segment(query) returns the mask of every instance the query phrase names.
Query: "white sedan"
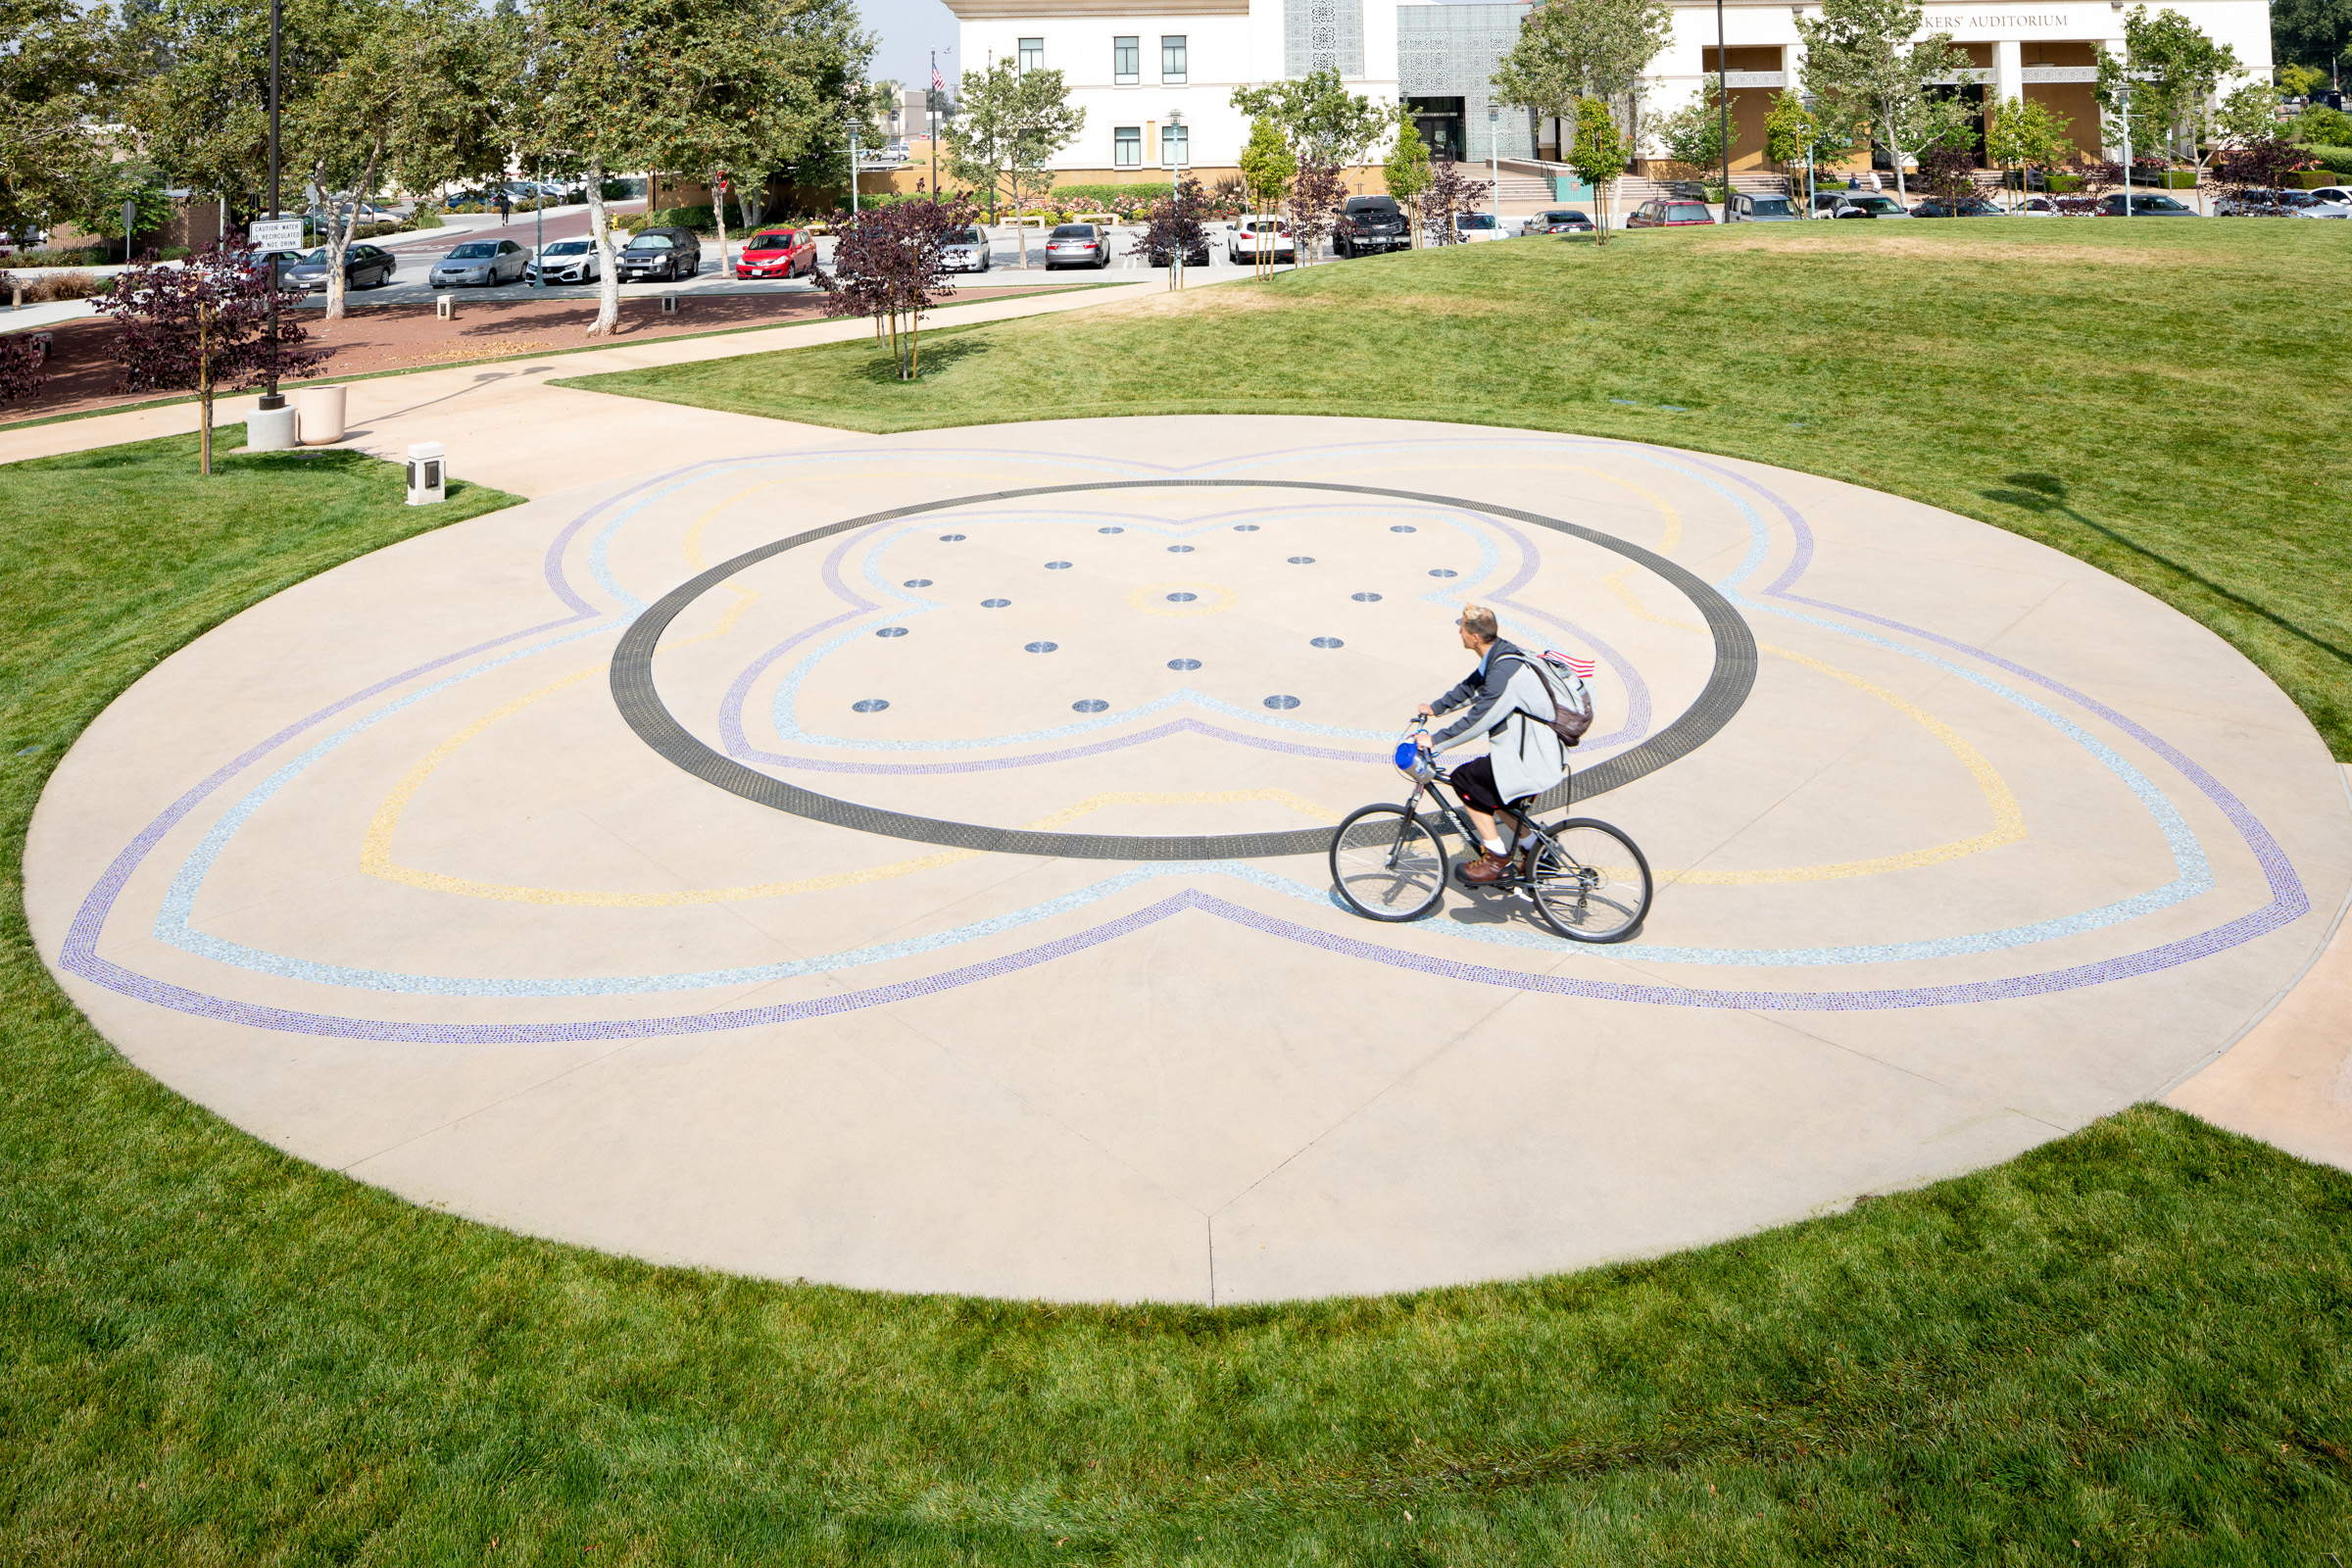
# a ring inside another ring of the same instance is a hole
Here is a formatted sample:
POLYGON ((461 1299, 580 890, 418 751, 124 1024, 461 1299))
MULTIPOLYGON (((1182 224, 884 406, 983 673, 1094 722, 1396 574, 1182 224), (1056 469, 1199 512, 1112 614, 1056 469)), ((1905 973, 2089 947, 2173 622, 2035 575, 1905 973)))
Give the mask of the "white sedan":
POLYGON ((1501 240, 1510 237, 1497 218, 1493 213, 1461 213, 1455 215, 1456 243, 1501 240))

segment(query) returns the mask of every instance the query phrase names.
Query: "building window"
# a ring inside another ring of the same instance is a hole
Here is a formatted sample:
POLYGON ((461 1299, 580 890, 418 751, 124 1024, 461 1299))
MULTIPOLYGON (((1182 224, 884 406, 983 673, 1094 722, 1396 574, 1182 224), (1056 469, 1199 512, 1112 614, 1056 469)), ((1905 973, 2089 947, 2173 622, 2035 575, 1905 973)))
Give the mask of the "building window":
POLYGON ((1126 85, 1139 83, 1140 78, 1140 38, 1136 36, 1114 37, 1114 84, 1126 85))
POLYGON ((1160 127, 1161 143, 1161 163, 1169 167, 1188 167, 1192 161, 1189 155, 1189 125, 1164 125, 1160 127))
POLYGON ((1122 126, 1114 128, 1114 168, 1141 168, 1143 149, 1143 132, 1141 126, 1122 126))
POLYGON ((1018 39, 1018 69, 1023 72, 1044 68, 1044 42, 1042 37, 1018 39))
POLYGON ((1188 79, 1187 37, 1183 35, 1162 36, 1161 43, 1163 83, 1183 83, 1188 79))

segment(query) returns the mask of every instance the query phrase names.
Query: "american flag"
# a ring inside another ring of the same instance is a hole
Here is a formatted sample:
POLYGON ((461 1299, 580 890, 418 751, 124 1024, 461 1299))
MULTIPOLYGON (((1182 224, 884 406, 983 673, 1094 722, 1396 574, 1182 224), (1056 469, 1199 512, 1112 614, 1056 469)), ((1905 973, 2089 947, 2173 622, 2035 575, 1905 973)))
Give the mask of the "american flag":
POLYGON ((935 61, 932 66, 931 80, 932 91, 945 93, 947 86, 943 75, 935 61))
POLYGON ((1546 659, 1564 665, 1580 678, 1591 679, 1595 672, 1596 664, 1592 660, 1581 659, 1555 651, 1546 651, 1546 659))

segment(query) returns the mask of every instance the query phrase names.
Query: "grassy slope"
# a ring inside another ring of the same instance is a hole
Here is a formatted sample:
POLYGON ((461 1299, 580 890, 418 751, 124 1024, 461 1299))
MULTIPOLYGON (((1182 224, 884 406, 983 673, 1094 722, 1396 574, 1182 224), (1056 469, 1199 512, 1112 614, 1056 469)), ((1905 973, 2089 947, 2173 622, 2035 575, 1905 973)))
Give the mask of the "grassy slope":
POLYGON ((2050 543, 2162 597, 2231 640, 2299 702, 2341 759, 2352 760, 2352 480, 2343 420, 2352 379, 2339 346, 2352 334, 2352 244, 2325 222, 1988 220, 1761 225, 1641 233, 1599 248, 1586 240, 1535 239, 1309 269, 1263 284, 1223 284, 1159 303, 926 333, 926 379, 910 386, 889 381, 870 346, 851 344, 583 378, 565 384, 873 431, 1022 418, 1186 412, 1374 415, 1500 423, 1627 437, 1771 462, 1910 496, 2050 543))
MULTIPOLYGON (((2352 1180, 2158 1110, 2133 1111, 1997 1170, 1695 1254, 1564 1278, 1370 1300, 1227 1310, 1061 1308, 755 1283, 607 1258, 449 1219, 276 1153, 128 1068, 68 1004, 37 962, 11 896, 0 954, 0 1563, 697 1562, 2246 1562, 2315 1561, 2352 1531, 2352 1180)), ((0 868, 15 890, 25 821, 52 759, 108 699, 162 655, 239 608, 333 562, 508 499, 474 490, 432 514, 399 508, 384 467, 351 456, 240 460, 203 485, 179 439, 0 469, 0 576, 17 633, 0 651, 0 868)))

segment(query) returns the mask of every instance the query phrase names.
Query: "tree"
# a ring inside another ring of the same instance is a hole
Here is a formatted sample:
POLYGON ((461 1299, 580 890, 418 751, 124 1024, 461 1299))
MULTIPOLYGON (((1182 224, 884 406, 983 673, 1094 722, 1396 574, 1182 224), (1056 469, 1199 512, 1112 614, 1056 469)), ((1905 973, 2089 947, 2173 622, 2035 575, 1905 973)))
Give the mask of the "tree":
POLYGON ((1719 168, 1725 149, 1721 97, 1712 78, 1692 98, 1659 119, 1652 131, 1671 161, 1710 173, 1719 168))
POLYGON ((1960 204, 1975 194, 1973 152, 1966 145, 1955 141, 1944 141, 1928 149, 1920 156, 1919 169, 1922 187, 1944 205, 1946 217, 1960 217, 1960 204))
POLYGON ((1396 136, 1391 152, 1383 164, 1387 190, 1406 211, 1412 221, 1412 243, 1416 248, 1422 243, 1420 203, 1431 182, 1432 174, 1430 156, 1408 110, 1400 107, 1396 113, 1396 136))
MULTIPOLYGON (((31 332, 0 332, 0 405, 35 396, 48 381, 43 366, 46 358, 45 347, 31 332)), ((9 273, 0 272, 0 293, 5 293, 14 285, 9 273)))
POLYGON ((2023 172, 2029 169, 2053 170, 2065 164, 2073 149, 2063 133, 2072 122, 2038 101, 2011 98, 1996 105, 1987 129, 1985 143, 1987 158, 1995 167, 2016 175, 2010 183, 2013 191, 2024 187, 2023 172))
POLYGON ((2293 96, 2303 96, 2336 76, 2339 57, 2352 50, 2352 0, 2273 0, 2270 13, 2274 59, 2282 62, 2294 62, 2314 74, 2308 86, 2290 86, 2282 70, 2278 80, 2293 96))
POLYGON ((828 294, 826 313, 833 316, 864 315, 875 321, 878 338, 886 335, 899 380, 912 380, 919 376, 919 330, 921 315, 956 290, 943 266, 943 245, 950 234, 972 223, 977 214, 960 198, 953 203, 918 201, 898 202, 833 217, 837 235, 832 271, 815 273, 815 282, 828 294))
POLYGON ((2221 80, 2242 70, 2231 49, 2216 43, 2178 12, 2168 9, 2151 18, 2145 4, 2134 7, 2125 20, 2125 51, 2120 55, 2102 50, 2094 97, 2119 137, 2128 128, 2130 145, 2136 150, 2163 151, 2203 168, 2211 154, 2214 98, 2221 80), (2127 82, 2131 88, 2128 127, 2120 111, 2127 82))
MULTIPOLYGON (((1284 201, 1298 168, 1298 159, 1270 120, 1252 121, 1250 136, 1237 161, 1246 184, 1250 212, 1272 216, 1284 201)), ((1261 275, 1271 270, 1274 248, 1271 236, 1257 235, 1252 248, 1253 270, 1261 275)))
MULTIPOLYGON (((1054 158, 1075 138, 1084 125, 1085 111, 1071 104, 1061 72, 1043 68, 1022 72, 1014 61, 1004 60, 984 71, 965 71, 962 79, 961 110, 944 136, 950 171, 965 185, 989 191, 993 219, 996 193, 1003 191, 1013 204, 1017 225, 1028 199, 1052 188, 1054 158)), ((1027 268, 1026 225, 1019 227, 1021 267, 1027 268)))
POLYGON ((1449 245, 1459 242, 1459 233, 1455 219, 1457 215, 1475 210, 1477 189, 1463 173, 1459 164, 1450 160, 1437 166, 1430 184, 1421 201, 1421 217, 1436 229, 1438 244, 1449 245))
POLYGON ((1608 105, 1595 97, 1576 101, 1567 119, 1575 130, 1564 158, 1581 181, 1593 189, 1600 217, 1596 226, 1596 243, 1605 244, 1609 241, 1610 215, 1610 185, 1625 170, 1629 157, 1629 144, 1608 105))
POLYGON ((132 60, 106 7, 77 5, 74 0, 0 0, 0 231, 45 222, 109 177, 115 149, 96 129, 107 98, 119 87, 132 60))
POLYGON ((213 405, 217 391, 261 385, 274 367, 277 376, 300 375, 324 356, 295 347, 308 335, 295 313, 301 290, 279 290, 273 359, 269 305, 276 274, 250 247, 236 241, 220 241, 183 264, 138 263, 117 275, 111 292, 92 303, 122 325, 114 350, 122 368, 121 389, 134 391, 194 388, 200 402, 200 472, 212 474, 213 405))
POLYGON ((1898 197, 1908 200, 1902 166, 1932 146, 1966 134, 1971 114, 1959 98, 1931 90, 1954 76, 1964 81, 1978 75, 1965 52, 1954 46, 1949 32, 1937 32, 1912 42, 1926 21, 1920 0, 1824 0, 1818 21, 1800 16, 1793 21, 1806 49, 1803 83, 1845 127, 1866 127, 1872 139, 1888 150, 1895 170, 1898 197))
POLYGON ((1319 258, 1321 242, 1332 230, 1348 193, 1340 163, 1309 156, 1299 166, 1292 195, 1292 206, 1296 252, 1302 264, 1311 265, 1319 258))
POLYGON ((1338 70, 1325 67, 1302 77, 1257 86, 1236 87, 1230 97, 1233 106, 1255 121, 1271 121, 1303 162, 1353 166, 1359 164, 1391 126, 1391 111, 1364 95, 1348 93, 1338 70))
POLYGON ((2278 67, 2276 74, 2278 87, 2289 97, 2306 99, 2328 80, 2328 73, 2311 66, 2296 64, 2285 64, 2278 67))
MULTIPOLYGON (((2248 193, 2278 189, 2287 174, 2316 167, 2316 160, 2305 150, 2281 135, 2273 135, 2224 149, 2215 159, 2216 182, 2236 192, 2241 202, 2240 212, 2255 212, 2257 204, 2247 204, 2248 193)), ((2279 209, 2272 208, 2273 215, 2278 215, 2279 209)))
MULTIPOLYGON (((1598 100, 1615 118, 1624 155, 1629 156, 1642 128, 1641 77, 1672 37, 1674 12, 1666 0, 1545 0, 1524 18, 1516 43, 1498 64, 1491 82, 1498 101, 1570 123, 1579 121, 1584 101, 1598 100)), ((1623 171, 1625 156, 1620 156, 1608 178, 1623 171)))
POLYGON ((1188 174, 1173 189, 1171 195, 1153 201, 1144 231, 1135 240, 1130 253, 1142 256, 1152 266, 1165 265, 1169 268, 1168 288, 1182 289, 1188 255, 1196 249, 1206 249, 1206 233, 1200 217, 1207 203, 1198 176, 1188 174))

